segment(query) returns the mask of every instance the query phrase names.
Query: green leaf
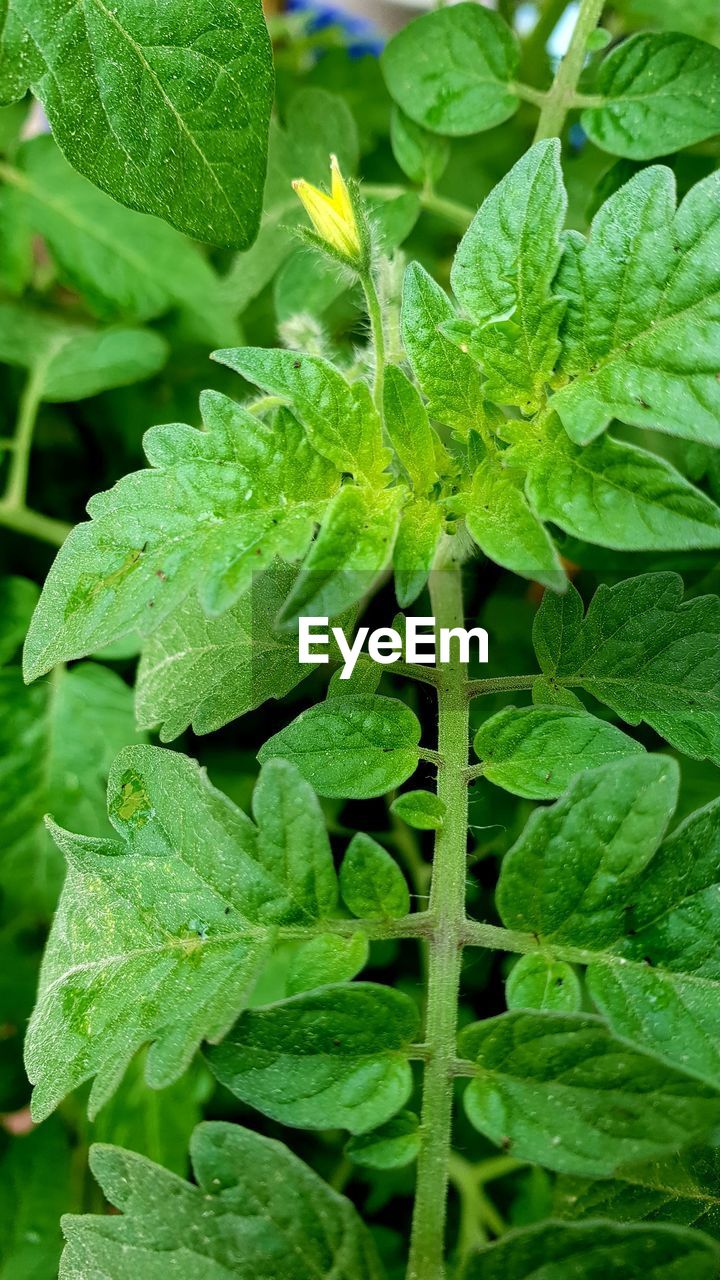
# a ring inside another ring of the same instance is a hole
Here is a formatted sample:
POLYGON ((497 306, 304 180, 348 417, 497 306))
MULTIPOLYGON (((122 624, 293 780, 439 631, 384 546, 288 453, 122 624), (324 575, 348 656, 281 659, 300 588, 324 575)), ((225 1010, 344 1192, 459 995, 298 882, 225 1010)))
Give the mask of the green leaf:
POLYGON ((388 454, 382 445, 380 419, 374 407, 368 386, 363 382, 349 383, 334 366, 322 358, 282 349, 249 347, 212 353, 213 359, 228 366, 267 392, 285 399, 294 407, 315 449, 342 471, 346 471, 376 487, 388 461, 388 454))
POLYGON ((195 597, 188 597, 145 640, 136 680, 135 707, 138 724, 144 729, 158 729, 161 741, 171 741, 191 725, 196 735, 212 732, 273 698, 280 699, 306 677, 311 669, 298 663, 297 636, 276 626, 276 618, 295 581, 296 571, 275 561, 263 574, 253 575, 252 585, 235 606, 216 618, 208 618, 195 597))
POLYGON ((262 770, 253 794, 253 814, 259 830, 256 856, 260 863, 274 879, 287 888, 288 906, 309 919, 323 918, 335 912, 338 900, 338 885, 323 813, 315 793, 293 765, 282 759, 268 761, 262 770))
POLYGON ((550 291, 561 257, 561 234, 567 204, 560 161, 560 140, 548 139, 533 145, 486 198, 457 249, 451 273, 452 290, 475 326, 467 344, 480 363, 487 379, 486 395, 497 403, 518 405, 526 414, 538 410, 560 351, 558 330, 565 303, 550 291))
POLYGON ((394 156, 400 167, 410 180, 420 186, 427 184, 434 185, 441 177, 449 161, 450 148, 447 140, 422 128, 399 108, 394 106, 391 117, 391 143, 394 156))
POLYGON ((330 153, 336 153, 342 172, 347 175, 355 171, 358 159, 358 131, 352 112, 343 98, 319 88, 303 88, 291 97, 285 115, 284 128, 276 118, 271 121, 269 143, 267 176, 260 229, 256 240, 249 249, 238 254, 224 281, 226 298, 235 314, 240 314, 272 279, 298 244, 292 230, 302 219, 302 208, 291 186, 292 179, 303 177, 317 186, 327 182, 330 153))
POLYGON ((601 1280, 605 1277, 641 1277, 645 1280, 682 1280, 683 1276, 692 1276, 694 1280, 711 1280, 716 1275, 720 1254, 713 1242, 694 1231, 660 1225, 628 1226, 608 1221, 573 1224, 550 1221, 535 1224, 513 1232, 473 1256, 463 1272, 463 1280, 531 1280, 540 1275, 546 1280, 601 1280))
POLYGON ((551 681, 583 688, 613 709, 627 724, 646 722, 678 749, 697 759, 709 758, 720 765, 720 601, 714 596, 696 597, 683 603, 683 581, 673 573, 645 574, 610 587, 601 584, 583 617, 582 599, 572 585, 564 598, 546 594, 534 622, 533 639, 542 669, 551 681))
POLYGON ((561 1177, 556 1184, 555 1211, 564 1219, 612 1217, 624 1222, 661 1221, 696 1228, 717 1240, 720 1236, 720 1155, 715 1147, 700 1146, 673 1155, 664 1159, 625 1166, 616 1174, 616 1180, 589 1181, 561 1177))
POLYGON ((388 987, 359 983, 335 986, 244 1013, 222 1043, 207 1051, 206 1057, 216 1077, 240 1099, 286 1125, 323 1129, 346 1128, 352 1133, 362 1133, 388 1120, 407 1100, 413 1082, 406 1052, 418 1029, 419 1019, 416 1007, 408 995, 388 987))
POLYGON ((38 69, 37 52, 30 37, 21 20, 15 0, 0 0, 0 102, 4 105, 20 101, 26 94, 31 80, 38 69))
POLYGON ((15 576, 0 577, 0 666, 12 660, 21 646, 39 594, 36 584, 24 578, 15 576))
POLYGON ((346 1155, 352 1163, 363 1168, 382 1170, 402 1168, 410 1164, 416 1159, 420 1149, 419 1125, 417 1115, 408 1111, 402 1111, 384 1125, 368 1133, 356 1136, 350 1139, 345 1148, 346 1155))
POLYGON ((523 491, 523 475, 521 470, 503 466, 500 460, 488 454, 474 473, 470 490, 453 503, 464 512, 468 531, 483 552, 496 563, 525 577, 543 583, 555 591, 565 590, 567 580, 557 551, 551 537, 534 512, 523 491))
POLYGON ((385 425, 395 451, 407 474, 414 489, 421 494, 429 494, 438 478, 436 469, 434 436, 424 404, 417 390, 398 366, 390 365, 386 371, 384 382, 384 415, 385 425))
POLYGON ((711 45, 676 32, 664 34, 642 33, 622 42, 603 61, 592 85, 593 91, 605 99, 601 106, 588 108, 582 114, 582 125, 593 143, 613 154, 644 161, 702 141, 720 131, 720 51, 711 45))
POLYGON ((413 499, 405 506, 402 512, 393 554, 394 577, 397 601, 400 608, 406 608, 415 601, 425 587, 445 525, 442 507, 431 499, 413 499))
POLYGON ((465 437, 475 423, 483 421, 485 414, 481 375, 475 361, 440 332, 440 326, 454 319, 455 314, 451 302, 441 288, 418 263, 410 263, 406 269, 403 288, 401 319, 403 345, 420 388, 428 401, 428 411, 430 416, 446 424, 465 437))
POLYGON ((313 450, 296 420, 284 409, 267 424, 217 393, 205 392, 202 398, 204 433, 180 424, 153 428, 145 435, 145 449, 152 468, 125 476, 112 490, 94 497, 87 506, 93 521, 78 526, 68 537, 49 574, 25 646, 26 675, 30 680, 59 662, 93 651, 133 631, 149 633, 196 592, 204 611, 215 615, 234 604, 250 587, 254 574, 270 565, 278 554, 294 560, 305 554, 316 522, 339 482, 339 475, 313 450))
POLYGON ((714 1128, 720 1113, 720 1099, 715 1090, 671 1068, 649 1054, 615 1038, 599 1018, 580 1014, 515 1011, 467 1027, 460 1036, 460 1053, 477 1064, 477 1073, 465 1092, 465 1108, 473 1125, 492 1141, 510 1149, 513 1156, 559 1171, 584 1175, 609 1176, 622 1164, 672 1151, 714 1128))
POLYGON ((463 3, 445 11, 439 11, 417 18, 395 36, 386 47, 381 60, 383 72, 391 95, 410 118, 434 132, 455 136, 463 136, 492 128, 512 116, 520 105, 512 84, 519 56, 517 39, 505 21, 496 14, 469 3, 463 3))
POLYGON ((106 816, 105 790, 112 760, 123 747, 136 741, 131 691, 116 674, 96 664, 85 663, 69 670, 57 669, 51 680, 27 690, 18 667, 8 667, 0 671, 0 755, 5 762, 0 777, 0 884, 9 906, 35 917, 48 919, 54 910, 64 875, 63 861, 45 827, 44 818, 49 811, 59 823, 73 823, 83 834, 97 836, 111 833, 106 816))
POLYGON ((384 794, 405 782, 416 769, 419 757, 420 724, 411 709, 398 700, 382 697, 347 696, 331 699, 311 707, 266 742, 257 755, 261 762, 280 756, 293 762, 308 781, 323 796, 361 799, 384 794))
POLYGON ((402 792, 392 803, 390 807, 392 813, 413 828, 420 830, 438 830, 442 827, 447 810, 446 806, 439 796, 434 793, 421 790, 402 792))
POLYGON ((0 1272, 5 1280, 55 1280, 63 1242, 60 1227, 60 1216, 68 1208, 71 1156, 70 1137, 59 1120, 55 1120, 28 1134, 12 1138, 0 1162, 0 1180, 4 1189, 0 1201, 0 1272))
POLYGON ((637 878, 652 858, 667 829, 677 800, 679 773, 676 762, 665 756, 643 754, 575 777, 564 796, 553 807, 536 809, 519 839, 504 860, 497 892, 498 911, 507 927, 531 933, 547 944, 571 943, 578 947, 597 948, 623 934, 628 902, 634 902, 637 878))
POLYGON ((24 145, 16 159, 17 168, 4 170, 14 204, 25 225, 44 238, 59 267, 63 282, 80 291, 96 314, 106 320, 123 319, 144 322, 180 305, 197 318, 203 333, 203 342, 227 341, 233 334, 233 321, 222 299, 220 280, 198 249, 163 221, 125 209, 75 172, 67 163, 50 136, 41 136, 24 145))
POLYGON ((99 0, 56 0, 40 7, 32 0, 13 0, 14 8, 37 52, 32 71, 32 88, 45 107, 57 143, 75 169, 125 205, 159 216, 196 239, 245 248, 256 236, 260 217, 273 83, 270 43, 259 3, 247 0, 240 9, 234 0, 202 0, 189 7, 174 0, 160 8, 140 8, 131 0, 120 0, 110 8, 99 0))
POLYGON ((167 1272, 169 1247, 181 1274, 191 1274, 198 1280, 215 1280, 223 1273, 245 1280, 307 1280, 309 1273, 321 1280, 382 1280, 383 1274, 372 1240, 350 1202, 330 1189, 311 1169, 277 1142, 233 1124, 209 1121, 196 1128, 190 1147, 197 1186, 187 1183, 135 1153, 114 1147, 95 1146, 91 1153, 91 1167, 106 1196, 123 1215, 67 1217, 62 1222, 67 1241, 60 1272, 61 1280, 85 1280, 91 1274, 111 1273, 115 1280, 136 1280, 140 1273, 149 1280, 167 1272))
POLYGON ((330 933, 320 934, 300 944, 289 966, 287 976, 287 994, 291 996, 331 984, 349 982, 366 966, 369 954, 369 941, 364 933, 358 931, 348 936, 330 933))
POLYGON ((604 204, 593 220, 588 241, 571 232, 555 288, 568 299, 561 369, 571 379, 551 400, 572 439, 586 443, 602 432, 613 418, 715 446, 718 442, 717 419, 720 412, 720 384, 716 376, 718 335, 717 293, 720 281, 720 174, 715 172, 692 188, 675 212, 675 181, 670 169, 652 167, 642 170, 604 204))
MULTIPOLYGON (((27 1073, 36 1084, 33 1114, 42 1119, 73 1088, 94 1076, 89 1109, 94 1114, 114 1091, 135 1051, 151 1041, 146 1064, 146 1083, 158 1089, 174 1082, 185 1070, 201 1040, 222 1038, 244 1006, 270 949, 275 923, 306 919, 312 908, 294 867, 277 863, 275 825, 259 832, 247 816, 211 786, 195 761, 151 746, 123 750, 114 764, 108 786, 108 814, 121 840, 93 839, 54 829, 55 838, 68 859, 69 871, 44 960, 39 995, 26 1042, 27 1073)), ((307 833, 311 818, 297 815, 307 833)))
POLYGON ((474 738, 474 751, 483 764, 483 776, 513 794, 538 799, 554 798, 560 794, 577 773, 644 751, 642 746, 613 725, 582 710, 561 706, 506 707, 483 723, 474 738))
POLYGON ((600 546, 618 550, 683 550, 720 547, 720 509, 705 495, 685 480, 673 466, 648 451, 605 436, 584 448, 573 443, 558 417, 552 414, 540 435, 517 442, 510 461, 527 466, 526 495, 541 519, 552 521, 571 535, 600 546))
POLYGON ((296 622, 300 616, 335 618, 363 598, 390 562, 400 520, 400 507, 405 495, 402 488, 375 490, 345 483, 329 504, 318 536, 311 546, 295 583, 281 612, 283 625, 296 622))
POLYGON ((679 8, 676 0, 617 0, 617 6, 627 21, 643 27, 652 26, 671 31, 680 31, 717 44, 720 40, 720 15, 714 0, 689 0, 679 8))
POLYGON ((530 1009, 552 1012, 574 1012, 580 1009, 582 1004, 582 993, 579 980, 573 968, 563 961, 554 961, 542 955, 527 954, 519 958, 512 968, 506 984, 506 1001, 509 1009, 530 1009))
POLYGON ((394 858, 373 838, 363 833, 357 833, 351 840, 341 866, 339 876, 340 891, 345 904, 355 916, 362 919, 381 920, 400 918, 408 914, 410 907, 410 895, 404 875, 394 858))
POLYGON ((41 400, 61 402, 80 400, 113 388, 144 380, 155 374, 165 363, 168 353, 167 343, 157 334, 144 329, 115 328, 95 329, 48 312, 36 311, 26 306, 7 302, 0 304, 0 362, 37 371, 41 400))

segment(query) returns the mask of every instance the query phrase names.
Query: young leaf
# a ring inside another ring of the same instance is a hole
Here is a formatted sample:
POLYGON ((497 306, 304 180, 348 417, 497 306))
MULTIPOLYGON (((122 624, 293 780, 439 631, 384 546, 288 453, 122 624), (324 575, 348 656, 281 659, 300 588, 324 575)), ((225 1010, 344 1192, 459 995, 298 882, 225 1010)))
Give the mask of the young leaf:
POLYGON ((592 223, 588 240, 571 235, 555 288, 568 302, 563 338, 562 370, 572 379, 551 400, 573 441, 591 441, 616 417, 628 423, 716 446, 720 393, 717 371, 718 320, 716 300, 720 270, 720 174, 715 172, 692 188, 675 213, 675 183, 671 171, 660 166, 643 169, 603 205, 592 223))
POLYGON ((581 598, 572 585, 564 598, 546 593, 534 623, 533 640, 543 672, 554 682, 584 689, 613 709, 626 723, 637 724, 644 720, 678 749, 697 759, 709 758, 720 765, 720 601, 714 596, 700 596, 683 603, 683 581, 673 573, 646 574, 609 587, 602 584, 591 601, 585 618, 581 598))
POLYGON ((551 537, 533 510, 524 493, 522 483, 522 471, 504 466, 495 457, 488 455, 475 471, 470 490, 452 503, 464 513, 468 530, 482 552, 495 562, 529 579, 543 583, 554 591, 564 591, 567 582, 560 558, 551 537))
POLYGON ((477 1064, 477 1072, 465 1092, 465 1109, 473 1125, 495 1143, 507 1146, 515 1157, 538 1163, 556 1171, 607 1177, 625 1163, 670 1152, 711 1130, 720 1116, 720 1098, 716 1091, 612 1035, 600 1019, 584 1014, 514 1011, 467 1027, 460 1036, 460 1053, 477 1064))
POLYGON ((576 776, 564 796, 554 806, 535 810, 516 844, 504 860, 497 892, 498 911, 507 927, 534 934, 547 943, 571 942, 576 946, 596 949, 623 934, 627 903, 635 898, 637 877, 651 860, 667 829, 677 801, 679 773, 676 763, 668 757, 645 754, 576 776))
POLYGON ((196 1185, 191 1185, 139 1155, 116 1147, 96 1146, 91 1150, 90 1165, 108 1200, 120 1210, 123 1215, 67 1217, 62 1221, 67 1243, 61 1266, 61 1280, 83 1280, 90 1275, 109 1271, 119 1280, 136 1280, 139 1273, 149 1277, 167 1269, 169 1244, 178 1269, 198 1280, 214 1280, 225 1271, 240 1280, 307 1280, 308 1272, 320 1280, 380 1280, 384 1276, 372 1240, 350 1202, 330 1189, 311 1169, 279 1143, 233 1124, 211 1121, 197 1126, 190 1145, 196 1185))
POLYGON ((39 371, 41 399, 52 402, 77 401, 113 388, 144 380, 158 372, 167 359, 168 347, 160 335, 147 330, 123 328, 96 329, 17 304, 0 302, 0 358, 4 363, 39 371))
POLYGON ((235 324, 221 294, 220 280, 198 249, 165 222, 125 209, 71 169, 50 136, 45 135, 24 144, 16 158, 17 168, 6 172, 9 189, 25 224, 44 238, 60 268, 62 279, 81 292, 94 312, 106 321, 121 318, 143 322, 180 305, 197 318, 204 331, 203 341, 229 341, 235 324))
POLYGON ((363 1168, 382 1170, 402 1168, 410 1164, 416 1159, 420 1149, 419 1123, 416 1115, 408 1111, 402 1111, 380 1127, 368 1133, 352 1137, 346 1145, 345 1152, 352 1163, 363 1168))
POLYGON ((369 941, 364 933, 358 931, 349 936, 328 933, 319 934, 300 945, 288 968, 286 983, 287 995, 292 996, 332 984, 349 982, 366 966, 369 953, 369 941))
POLYGON ((434 185, 442 175, 449 159, 450 149, 447 139, 427 131, 402 111, 399 107, 394 106, 391 117, 391 143, 394 156, 398 164, 411 181, 423 187, 426 183, 434 185))
POLYGON ((145 1074, 151 1087, 163 1087, 181 1076, 201 1040, 221 1038, 244 1007, 271 946, 275 922, 308 918, 306 899, 297 900, 293 869, 287 871, 265 852, 259 856, 259 835, 251 820, 211 785, 193 760, 155 747, 125 749, 115 762, 108 785, 108 810, 120 842, 75 836, 54 827, 54 834, 70 867, 46 953, 39 994, 26 1042, 27 1073, 36 1084, 33 1112, 42 1119, 74 1087, 95 1075, 89 1110, 95 1113, 113 1092, 137 1048, 150 1041, 145 1074))
POLYGON ((713 501, 683 478, 675 468, 654 454, 606 436, 583 448, 573 443, 556 414, 550 417, 538 437, 517 442, 510 462, 527 465, 526 493, 531 505, 542 519, 552 521, 570 534, 588 542, 618 550, 683 550, 720 547, 720 510, 713 501))
POLYGON ((282 397, 292 404, 315 449, 338 468, 377 488, 388 460, 387 451, 382 447, 380 421, 365 382, 349 383, 333 365, 321 358, 287 350, 249 347, 215 352, 212 358, 228 366, 267 392, 282 397))
POLYGON ((189 7, 174 0, 150 11, 124 0, 110 8, 99 2, 66 0, 39 7, 33 0, 13 0, 14 11, 33 44, 32 88, 45 107, 57 143, 75 168, 114 198, 134 208, 157 215, 199 240, 247 248, 256 235, 260 217, 273 83, 270 42, 259 5, 250 0, 240 10, 232 0, 201 0, 189 7))
POLYGON ((297 421, 284 409, 268 425, 217 393, 203 394, 204 433, 183 425, 152 428, 145 436, 145 447, 152 469, 130 474, 105 494, 96 495, 87 506, 93 521, 78 526, 69 536, 48 577, 25 646, 26 675, 30 680, 59 662, 92 651, 132 631, 150 632, 190 596, 197 593, 205 611, 218 614, 242 597, 255 575, 280 554, 292 560, 305 554, 315 523, 339 482, 339 475, 311 447, 297 421))
POLYGON ((711 45, 674 31, 662 34, 648 33, 637 34, 619 44, 603 61, 592 85, 593 91, 606 99, 600 106, 586 108, 581 116, 583 128, 596 145, 613 154, 641 160, 673 152, 702 141, 720 131, 720 51, 711 45))
POLYGON ((533 145, 487 197, 457 249, 451 273, 452 290, 475 326, 469 342, 471 353, 477 356, 486 377, 486 395, 497 403, 518 405, 526 412, 535 412, 542 402, 545 385, 551 375, 560 351, 558 329, 564 308, 563 300, 552 295, 551 288, 561 256, 561 233, 567 204, 560 163, 560 141, 552 138, 533 145))
POLYGON ((474 738, 474 751, 483 764, 483 776, 513 794, 538 799, 554 798, 562 793, 572 777, 581 772, 643 751, 642 746, 613 725, 582 710, 561 706, 535 706, 521 708, 507 707, 483 723, 474 738))
POLYGON ((0 777, 0 884, 8 905, 30 911, 31 915, 48 920, 54 911, 64 874, 63 860, 46 829, 44 819, 49 811, 58 822, 75 825, 83 834, 95 836, 110 834, 105 797, 108 774, 114 757, 123 747, 138 740, 134 722, 131 692, 118 675, 96 664, 84 663, 69 670, 57 669, 51 680, 27 690, 19 668, 12 666, 0 671, 0 755, 5 762, 0 777))
POLYGON ((335 618, 363 598, 390 562, 400 520, 400 510, 405 494, 401 487, 375 490, 345 483, 329 504, 318 537, 312 544, 280 616, 283 625, 296 622, 300 616, 335 618))
POLYGON ((462 1280, 533 1280, 539 1273, 546 1280, 598 1280, 609 1276, 641 1277, 645 1280, 673 1280, 692 1275, 693 1280, 712 1280, 720 1261, 720 1250, 708 1239, 695 1231, 661 1225, 629 1226, 609 1221, 572 1224, 550 1221, 532 1225, 513 1232, 474 1255, 463 1272, 462 1280))
POLYGON ((450 9, 424 15, 410 23, 389 42, 382 56, 382 68, 390 94, 411 119, 435 132, 455 136, 464 136, 494 127, 513 115, 519 104, 512 82, 519 56, 517 39, 502 17, 473 4, 463 3, 450 9))
POLYGON ((417 1008, 407 995, 388 987, 359 983, 330 987, 244 1013, 221 1044, 209 1049, 205 1055, 216 1077, 240 1099, 285 1124, 319 1129, 344 1128, 359 1134, 384 1122, 408 1101, 412 1079, 406 1052, 418 1028, 417 1008))
POLYGON ((419 790, 402 792, 391 804, 391 812, 410 826, 419 830, 438 830, 442 827, 447 810, 445 804, 435 793, 419 790))
POLYGON ((402 511, 393 553, 394 578, 397 601, 400 608, 406 608, 415 601, 425 587, 445 525, 444 514, 441 505, 431 499, 415 499, 408 502, 402 511))
POLYGON ((395 859, 371 837, 358 832, 351 840, 341 866, 339 876, 340 892, 347 907, 357 918, 382 920, 402 917, 408 914, 410 907, 410 897, 406 881, 395 859))
POLYGON ((257 860, 287 890, 289 901, 306 919, 326 918, 336 910, 338 899, 338 885, 323 813, 315 793, 293 765, 284 760, 276 759, 268 762, 262 769, 253 794, 253 815, 258 827, 257 860))
POLYGON ((475 423, 484 421, 485 414, 482 381, 476 362, 440 332, 440 326, 454 319, 454 311, 449 299, 440 287, 418 263, 410 263, 406 269, 403 288, 401 319, 403 345, 420 388, 428 401, 428 411, 430 416, 451 427, 465 438, 475 423))
POLYGON ((297 636, 276 626, 276 618, 295 581, 296 571, 276 560, 263 574, 253 576, 252 585, 235 606, 216 618, 207 617, 195 596, 186 598, 145 640, 136 679, 135 708, 139 727, 158 730, 162 742, 172 741, 190 725, 196 734, 210 733, 272 698, 280 699, 308 675, 311 668, 298 663, 297 636))
POLYGON ((406 472, 414 489, 420 494, 429 494, 438 477, 436 470, 434 436, 425 407, 417 390, 398 366, 391 365, 386 371, 384 382, 384 413, 385 425, 396 453, 406 472))
POLYGON ((320 795, 331 797, 365 798, 382 795, 400 785, 415 772, 419 757, 420 724, 412 711, 400 701, 384 697, 349 696, 329 699, 308 709, 265 743, 257 755, 261 763, 278 756, 292 761, 320 795))
POLYGON ((506 984, 506 1001, 509 1009, 530 1009, 552 1012, 574 1012, 580 1010, 582 1003, 582 993, 579 979, 571 966, 563 961, 554 961, 540 955, 527 954, 518 959, 511 971, 506 984))

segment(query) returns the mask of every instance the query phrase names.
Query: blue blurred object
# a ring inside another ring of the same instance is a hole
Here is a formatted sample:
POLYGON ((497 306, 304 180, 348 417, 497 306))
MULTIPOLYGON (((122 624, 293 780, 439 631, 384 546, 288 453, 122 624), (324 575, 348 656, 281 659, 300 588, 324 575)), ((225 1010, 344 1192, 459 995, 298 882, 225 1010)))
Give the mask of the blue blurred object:
POLYGON ((312 3, 307 0, 288 0, 285 11, 312 15, 308 27, 309 31, 317 31, 333 26, 341 28, 348 37, 348 52, 353 57, 359 57, 369 54, 378 57, 384 46, 385 40, 372 21, 336 7, 319 3, 312 3))

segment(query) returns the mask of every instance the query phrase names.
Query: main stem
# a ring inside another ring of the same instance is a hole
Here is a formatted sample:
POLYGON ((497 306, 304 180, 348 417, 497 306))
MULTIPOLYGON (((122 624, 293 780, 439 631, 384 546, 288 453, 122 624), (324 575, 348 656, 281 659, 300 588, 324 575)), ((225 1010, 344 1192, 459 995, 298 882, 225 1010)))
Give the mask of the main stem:
POLYGON ((606 0, 581 0, 580 10, 570 43, 549 91, 542 109, 535 136, 535 141, 558 136, 562 133, 566 117, 573 104, 578 82, 582 71, 588 39, 597 26, 606 0))
MULTIPOLYGON (((439 771, 438 795, 446 807, 445 821, 436 838, 429 910, 432 924, 428 961, 428 993, 425 1038, 429 1056, 425 1065, 416 1192, 407 1280, 443 1280, 446 1211, 452 1131, 453 1085, 461 962, 465 927, 467 828, 467 786, 464 773, 468 763, 469 707, 465 689, 466 669, 457 658, 446 667, 438 691, 439 718, 438 747, 443 763, 439 771)), ((430 592, 436 627, 458 627, 465 623, 460 565, 449 563, 431 573, 430 592)))

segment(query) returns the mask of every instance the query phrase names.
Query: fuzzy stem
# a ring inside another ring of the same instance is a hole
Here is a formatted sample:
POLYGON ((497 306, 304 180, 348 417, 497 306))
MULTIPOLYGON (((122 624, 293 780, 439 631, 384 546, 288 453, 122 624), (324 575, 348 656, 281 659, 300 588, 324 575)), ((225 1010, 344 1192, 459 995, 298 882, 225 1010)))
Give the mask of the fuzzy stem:
POLYGON ((35 425, 41 402, 46 368, 46 360, 39 360, 30 371, 20 401, 3 504, 10 509, 24 507, 26 495, 29 466, 29 458, 35 425))
POLYGON ((385 354, 385 346, 382 313, 376 287, 371 272, 367 271, 361 280, 366 300, 368 315, 370 320, 373 342, 375 366, 374 370, 373 397, 377 411, 382 419, 383 413, 383 401, 385 354))
MULTIPOLYGON (((465 692, 466 670, 457 657, 447 666, 438 693, 439 711, 438 748, 443 761, 438 780, 438 795, 446 807, 446 819, 436 838, 429 912, 434 926, 429 940, 428 993, 425 1038, 429 1050, 424 1074, 420 1151, 407 1280, 443 1280, 446 1209, 452 1129, 453 1088, 460 975, 464 932, 467 836, 467 790, 464 774, 468 761, 469 709, 465 692)), ((437 627, 463 626, 464 617, 460 566, 448 564, 433 571, 430 581, 432 607, 437 627)))
POLYGON ((535 136, 536 141, 561 135, 568 112, 573 105, 577 86, 583 67, 588 39, 597 26, 606 0, 581 0, 580 10, 568 49, 559 67, 542 109, 535 136))

